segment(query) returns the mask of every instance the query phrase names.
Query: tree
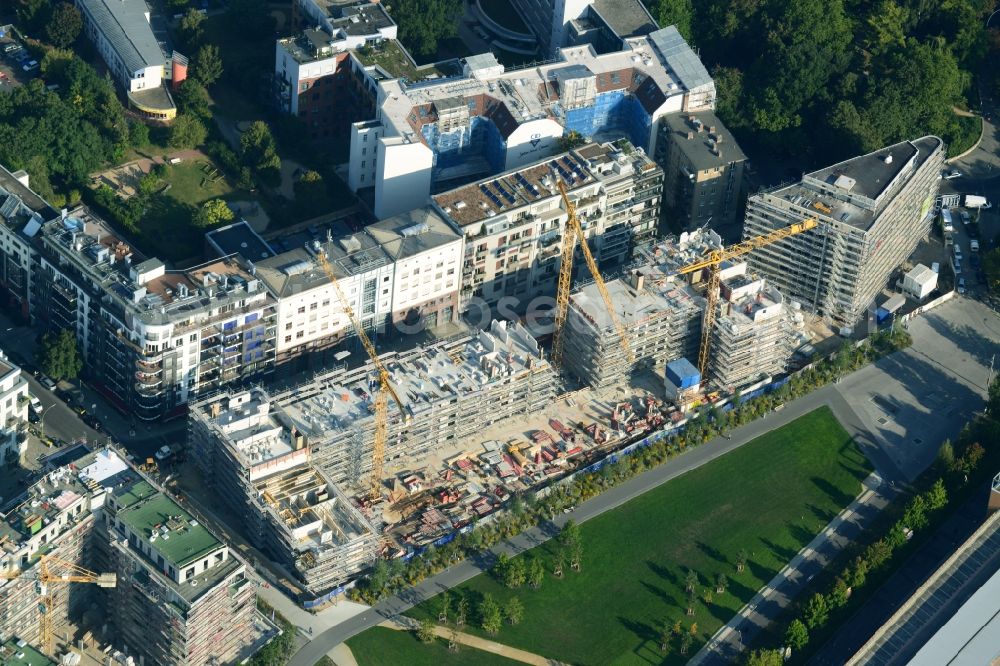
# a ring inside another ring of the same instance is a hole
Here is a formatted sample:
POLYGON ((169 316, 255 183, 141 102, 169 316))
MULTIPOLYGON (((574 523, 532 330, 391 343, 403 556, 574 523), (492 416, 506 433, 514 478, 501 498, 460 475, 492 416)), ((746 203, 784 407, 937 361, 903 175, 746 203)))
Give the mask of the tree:
POLYGON ((562 528, 559 535, 559 540, 562 545, 567 548, 570 548, 581 541, 581 534, 579 525, 573 519, 569 519, 562 528))
POLYGON ((140 121, 134 121, 129 126, 129 142, 134 148, 141 149, 148 147, 150 143, 150 134, 149 127, 144 123, 140 121))
POLYGON ((204 33, 203 26, 205 19, 205 15, 193 7, 188 9, 179 22, 178 27, 180 40, 185 47, 190 51, 201 42, 204 33))
POLYGON ((506 603, 504 607, 504 615, 509 623, 512 625, 517 625, 522 620, 524 613, 524 608, 518 597, 511 597, 506 603))
POLYGON ((534 589, 539 589, 544 581, 545 573, 544 565, 541 558, 535 557, 530 562, 527 573, 527 583, 534 589))
POLYGON ((490 594, 484 594, 479 607, 482 628, 489 634, 494 635, 499 632, 502 622, 502 613, 499 605, 490 594))
POLYGON ((736 568, 737 572, 742 572, 747 564, 748 558, 748 553, 745 549, 741 549, 737 554, 736 563, 736 568))
POLYGON ((226 202, 220 199, 213 199, 204 203, 195 214, 192 221, 195 226, 203 228, 213 227, 223 223, 232 221, 236 216, 226 202))
POLYGON ((721 594, 725 593, 728 583, 727 578, 724 573, 719 573, 716 578, 716 592, 721 594))
POLYGON ((449 631, 449 643, 448 647, 450 651, 454 652, 458 652, 460 648, 459 636, 456 628, 452 627, 449 631))
POLYGON ((937 460, 942 471, 952 471, 955 461, 955 457, 953 445, 951 443, 947 438, 941 445, 938 451, 937 460))
POLYGON ((658 14, 659 25, 664 26, 675 25, 678 31, 687 42, 693 43, 692 25, 694 16, 694 12, 691 0, 660 0, 658 14))
POLYGON ((783 666, 784 661, 781 650, 774 649, 770 650, 755 650, 750 653, 746 662, 747 666, 783 666))
POLYGON ((832 609, 843 607, 847 602, 851 593, 851 589, 847 584, 846 580, 842 576, 838 576, 830 593, 829 598, 829 604, 832 609))
POLYGON ((679 653, 682 655, 687 655, 693 642, 693 638, 690 633, 683 633, 680 637, 680 648, 679 653))
POLYGON ((881 54, 894 47, 901 47, 905 45, 906 33, 906 26, 909 19, 909 11, 907 7, 902 7, 893 0, 880 0, 867 18, 867 30, 866 45, 873 54, 881 54))
POLYGON ((262 121, 253 121, 240 138, 240 158, 242 163, 250 168, 259 176, 265 177, 270 183, 276 177, 280 183, 280 158, 277 153, 276 143, 270 130, 266 123, 262 121))
POLYGON ((586 141, 584 137, 576 130, 570 130, 559 137, 557 141, 560 151, 566 152, 583 145, 586 141))
POLYGON ((61 2, 54 7, 45 32, 46 36, 51 43, 60 48, 66 48, 72 45, 76 40, 83 28, 83 22, 81 13, 72 3, 61 2))
POLYGON ((695 612, 695 607, 697 599, 697 595, 694 589, 690 589, 687 594, 686 614, 689 616, 693 616, 695 612))
POLYGON ((392 13, 395 23, 400 26, 399 35, 402 42, 417 55, 427 58, 434 55, 439 41, 457 36, 457 22, 462 13, 462 0, 395 0, 392 13))
POLYGON ((854 561, 850 570, 848 581, 850 588, 857 588, 863 586, 866 581, 867 573, 869 572, 870 566, 865 558, 858 556, 854 561))
POLYGON ((208 133, 204 124, 194 115, 183 113, 176 116, 172 122, 167 145, 174 148, 193 148, 204 143, 208 133))
POLYGON ((456 610, 455 622, 457 626, 462 627, 466 624, 468 611, 468 600, 463 596, 458 599, 456 610))
POLYGON ((446 591, 441 594, 440 606, 439 604, 438 622, 447 624, 448 620, 448 616, 450 609, 450 604, 451 598, 449 593, 446 591))
POLYGON ((213 44, 205 44, 200 47, 196 53, 192 63, 191 77, 197 80, 207 88, 217 81, 221 76, 223 72, 223 64, 218 47, 213 44))
MULTIPOLYGON (((332 206, 332 202, 328 192, 327 186, 321 174, 313 170, 309 170, 302 173, 296 180, 294 184, 295 201, 309 218, 329 210, 332 206)), ((515 503, 512 501, 511 512, 515 510, 515 503)))
POLYGON ((809 637, 807 628, 802 621, 795 619, 789 625, 786 631, 784 641, 785 645, 796 651, 800 650, 808 643, 809 637))
POLYGON ((424 619, 419 624, 417 631, 417 638, 423 643, 428 644, 433 642, 435 637, 434 624, 428 619, 424 619))
POLYGON ((61 329, 57 334, 47 333, 43 338, 37 353, 37 360, 44 374, 56 381, 74 379, 78 376, 83 367, 83 360, 80 354, 75 334, 70 329, 61 329))
POLYGON ((804 612, 805 623, 811 630, 824 625, 828 619, 829 609, 826 598, 822 595, 816 592, 807 603, 804 612))
POLYGON ((686 592, 692 592, 698 584, 699 580, 697 573, 693 569, 688 569, 685 579, 685 588, 686 592))
POLYGON ((669 653, 673 632, 669 620, 664 620, 661 625, 659 635, 660 650, 665 654, 669 653))
POLYGON ((502 572, 502 581, 505 586, 509 588, 517 588, 524 584, 525 578, 525 568, 523 558, 515 558, 510 560, 502 572))
POLYGON ((553 575, 560 578, 563 574, 563 570, 566 560, 566 556, 565 547, 560 547, 557 551, 556 555, 553 561, 553 575))
POLYGON ((175 98, 179 109, 182 113, 188 113, 207 121, 211 115, 211 100, 205 87, 197 79, 189 78, 182 82, 175 94, 175 98))

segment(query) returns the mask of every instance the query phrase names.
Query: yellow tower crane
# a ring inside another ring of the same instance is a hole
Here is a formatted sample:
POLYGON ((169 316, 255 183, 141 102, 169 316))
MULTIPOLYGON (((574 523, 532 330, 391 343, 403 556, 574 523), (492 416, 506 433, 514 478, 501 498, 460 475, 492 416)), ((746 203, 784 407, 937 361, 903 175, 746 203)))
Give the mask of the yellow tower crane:
POLYGON ((576 208, 569 198, 565 184, 561 179, 558 183, 558 188, 567 211, 567 220, 564 233, 560 269, 557 286, 556 311, 555 315, 551 357, 554 364, 558 366, 562 364, 563 354, 565 325, 568 314, 572 274, 573 254, 578 240, 587 265, 601 295, 612 322, 617 332, 623 349, 630 363, 634 362, 634 357, 629 344, 627 334, 616 313, 609 293, 590 250, 576 214, 576 208))
POLYGON ((43 554, 37 569, 28 571, 10 571, 0 573, 0 578, 8 580, 23 578, 36 581, 42 601, 39 605, 40 646, 44 652, 51 654, 52 614, 55 600, 53 587, 55 584, 72 583, 95 584, 103 588, 114 588, 117 584, 117 575, 113 573, 96 573, 57 557, 43 554))
POLYGON ((754 250, 814 228, 819 224, 815 218, 809 218, 763 235, 751 238, 734 245, 711 251, 702 259, 682 267, 675 272, 680 275, 693 273, 708 268, 708 285, 706 294, 707 302, 703 318, 702 331, 698 361, 698 369, 703 378, 706 374, 711 336, 716 314, 720 283, 720 266, 722 262, 742 256, 754 250))
POLYGON ((369 494, 369 499, 374 502, 381 497, 379 487, 381 480, 386 445, 388 437, 388 397, 392 397, 398 406, 404 422, 410 421, 398 394, 391 384, 389 373, 381 361, 375 348, 355 314, 326 257, 324 249, 320 248, 315 254, 316 260, 331 281, 341 305, 351 322, 366 352, 373 363, 379 378, 380 388, 374 399, 375 430, 374 435, 373 466, 369 494))

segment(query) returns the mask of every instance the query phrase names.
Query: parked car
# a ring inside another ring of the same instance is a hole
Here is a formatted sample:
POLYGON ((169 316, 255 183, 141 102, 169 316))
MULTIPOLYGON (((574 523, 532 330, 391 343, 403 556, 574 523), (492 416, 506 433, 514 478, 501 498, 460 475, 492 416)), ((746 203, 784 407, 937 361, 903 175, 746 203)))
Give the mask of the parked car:
POLYGON ((164 445, 154 453, 155 457, 158 461, 164 461, 169 458, 172 454, 172 450, 168 445, 164 445))
POLYGON ((954 179, 958 178, 962 176, 961 172, 955 170, 951 170, 944 173, 943 176, 944 179, 954 179))
POLYGON ((965 279, 963 278, 959 278, 958 281, 958 289, 957 289, 960 294, 965 294, 966 292, 965 279))
POLYGON ((39 62, 35 60, 31 60, 24 64, 22 68, 24 72, 30 72, 39 67, 39 62))
POLYGON ((92 414, 86 414, 82 416, 82 420, 85 424, 93 429, 98 432, 102 432, 103 430, 102 423, 97 417, 92 414))
POLYGON ((50 378, 44 375, 40 375, 38 378, 39 383, 40 383, 47 389, 54 392, 57 388, 57 383, 50 378))
POLYGON ((29 410, 35 414, 40 417, 43 411, 43 406, 38 398, 29 394, 29 410))

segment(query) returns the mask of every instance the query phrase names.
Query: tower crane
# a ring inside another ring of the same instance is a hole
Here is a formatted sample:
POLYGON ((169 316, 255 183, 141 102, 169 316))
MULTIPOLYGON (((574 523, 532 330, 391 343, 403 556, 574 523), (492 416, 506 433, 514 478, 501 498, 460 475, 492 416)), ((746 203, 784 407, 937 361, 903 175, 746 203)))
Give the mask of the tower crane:
POLYGON ((801 221, 763 235, 748 239, 737 244, 708 252, 702 259, 684 266, 676 271, 677 275, 689 274, 705 269, 709 271, 708 286, 706 294, 707 302, 703 318, 698 363, 698 369, 703 378, 707 369, 708 358, 712 329, 714 325, 720 285, 720 266, 722 262, 745 255, 754 250, 814 228, 819 224, 815 218, 808 218, 801 221))
POLYGON ((630 347, 625 329, 618 318, 606 286, 590 251, 585 236, 577 218, 575 205, 570 201, 564 181, 560 180, 557 185, 567 211, 567 220, 564 233, 560 270, 558 280, 551 360, 557 365, 562 365, 565 325, 568 314, 572 273, 573 255, 576 242, 579 241, 585 261, 601 295, 613 325, 617 332, 622 347, 630 363, 634 362, 634 356, 630 347))
POLYGON ((379 485, 381 481, 385 450, 388 437, 388 400, 390 395, 397 405, 405 423, 410 421, 398 394, 391 384, 389 373, 379 358, 377 351, 363 328, 340 285, 323 249, 319 248, 315 253, 316 260, 331 282, 342 306, 358 336, 365 350, 375 367, 380 385, 374 401, 375 430, 374 434, 373 467, 368 499, 374 502, 380 498, 379 485))
POLYGON ((0 572, 0 579, 10 580, 21 578, 37 581, 38 590, 43 599, 39 606, 40 645, 45 652, 51 654, 52 612, 55 603, 53 584, 68 583, 96 584, 100 588, 114 588, 117 584, 117 575, 113 573, 96 573, 65 560, 51 555, 42 554, 38 568, 33 570, 0 572))

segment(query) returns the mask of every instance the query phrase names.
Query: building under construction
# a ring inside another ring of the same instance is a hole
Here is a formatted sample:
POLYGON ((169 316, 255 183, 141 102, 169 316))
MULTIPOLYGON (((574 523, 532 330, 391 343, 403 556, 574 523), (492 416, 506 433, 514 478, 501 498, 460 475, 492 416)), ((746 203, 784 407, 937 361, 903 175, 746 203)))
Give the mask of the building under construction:
POLYGON ((742 271, 721 281, 719 308, 713 328, 708 366, 708 373, 711 384, 728 392, 747 386, 763 378, 784 372, 793 350, 792 317, 780 292, 761 278, 746 274, 746 264, 740 264, 742 271))
POLYGON ((299 433, 283 409, 271 401, 262 389, 253 390, 215 396, 193 405, 190 421, 189 443, 207 484, 241 521, 248 536, 258 548, 266 549, 295 573, 310 593, 319 594, 344 583, 374 560, 379 538, 369 522, 325 475, 311 463, 305 435, 299 433))
MULTIPOLYGON (((681 357, 697 361, 706 299, 700 285, 703 270, 693 275, 677 275, 680 269, 723 247, 720 236, 711 230, 697 230, 640 251, 639 258, 625 277, 606 284, 634 358, 630 361, 595 284, 587 284, 572 294, 565 332, 565 366, 578 380, 599 389, 626 382, 633 371, 654 368, 681 357)), ((748 275, 746 262, 728 261, 720 265, 721 297, 713 332, 705 381, 716 387, 740 387, 761 376, 783 371, 791 353, 790 324, 781 294, 774 287, 748 275)))
POLYGON ((187 666, 235 662, 248 657, 261 634, 255 613, 255 584, 248 578, 245 565, 229 555, 228 548, 111 449, 92 452, 81 446, 62 455, 48 465, 45 476, 4 510, 0 535, 0 642, 16 636, 48 653, 59 646, 43 645, 42 616, 48 617, 49 636, 62 639, 90 607, 106 608, 94 629, 113 626, 112 645, 143 664, 187 666), (94 580, 81 582, 62 577, 64 573, 80 574, 74 566, 96 572, 94 580))
MULTIPOLYGON (((100 506, 113 479, 104 472, 110 458, 119 459, 112 451, 91 453, 81 447, 82 457, 69 464, 51 469, 22 495, 5 506, 0 524, 0 600, 0 641, 15 636, 37 646, 41 641, 40 610, 43 601, 37 584, 42 554, 92 569, 98 561, 96 545, 100 540, 93 511, 100 506)), ((53 584, 50 597, 53 607, 45 609, 54 632, 58 634, 71 616, 76 616, 97 597, 95 587, 53 584)))
POLYGON ((104 512, 110 543, 109 561, 118 578, 109 612, 119 638, 140 664, 163 666, 197 666, 238 662, 250 656, 250 647, 255 637, 256 585, 249 576, 246 565, 231 554, 229 548, 176 503, 140 476, 117 485, 109 495, 104 512))

